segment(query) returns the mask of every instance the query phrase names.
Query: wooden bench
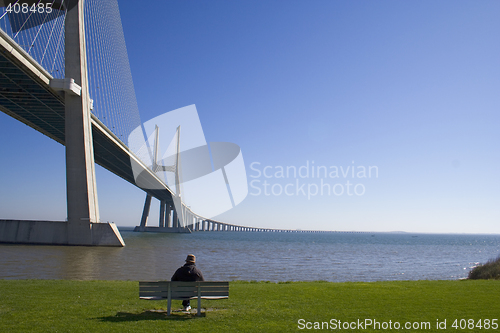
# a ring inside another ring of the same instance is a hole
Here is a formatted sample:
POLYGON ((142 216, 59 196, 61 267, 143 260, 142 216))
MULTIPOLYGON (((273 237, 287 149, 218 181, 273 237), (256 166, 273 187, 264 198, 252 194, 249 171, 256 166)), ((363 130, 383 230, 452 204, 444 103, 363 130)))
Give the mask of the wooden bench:
POLYGON ((197 311, 197 315, 201 316, 201 299, 223 299, 229 297, 229 281, 205 281, 193 282, 171 281, 143 281, 139 283, 139 295, 140 299, 155 300, 168 300, 167 311, 167 315, 171 315, 171 300, 173 299, 177 300, 198 299, 197 311))

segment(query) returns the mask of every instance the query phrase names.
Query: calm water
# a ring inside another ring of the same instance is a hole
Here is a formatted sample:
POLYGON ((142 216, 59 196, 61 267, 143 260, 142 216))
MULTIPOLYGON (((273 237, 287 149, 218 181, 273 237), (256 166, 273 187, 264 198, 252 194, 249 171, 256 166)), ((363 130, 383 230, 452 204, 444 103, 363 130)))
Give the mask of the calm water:
POLYGON ((294 233, 255 233, 215 232, 184 234, 156 234, 121 231, 127 246, 123 248, 46 246, 0 245, 0 279, 57 279, 146 280, 170 279, 176 268, 182 265, 187 254, 194 253, 197 257, 197 264, 208 280, 255 280, 286 281, 307 280, 352 281, 406 280, 429 279, 456 279, 466 277, 469 270, 480 262, 495 258, 500 254, 500 235, 442 235, 374 233, 332 233, 316 234, 294 233))

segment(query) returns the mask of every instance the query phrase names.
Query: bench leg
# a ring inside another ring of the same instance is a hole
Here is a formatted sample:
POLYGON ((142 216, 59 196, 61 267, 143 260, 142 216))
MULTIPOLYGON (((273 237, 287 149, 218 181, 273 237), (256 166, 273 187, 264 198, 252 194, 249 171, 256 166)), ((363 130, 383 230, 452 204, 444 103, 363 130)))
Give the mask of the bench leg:
POLYGON ((197 316, 201 316, 201 286, 198 282, 198 295, 197 295, 198 297, 197 304, 198 302, 197 307, 197 316))
POLYGON ((167 296, 168 296, 167 307, 167 316, 170 316, 171 314, 171 288, 169 283, 168 287, 167 296))

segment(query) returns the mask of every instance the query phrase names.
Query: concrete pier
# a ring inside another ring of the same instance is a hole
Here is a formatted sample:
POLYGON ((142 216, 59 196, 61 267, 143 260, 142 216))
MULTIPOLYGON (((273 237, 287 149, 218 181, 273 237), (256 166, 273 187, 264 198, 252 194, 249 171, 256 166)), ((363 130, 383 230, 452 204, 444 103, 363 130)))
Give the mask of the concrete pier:
MULTIPOLYGON (((62 221, 43 221, 21 220, 0 220, 0 243, 28 244, 59 245, 83 245, 81 244, 74 244, 69 238, 69 223, 62 221)), ((113 223, 90 223, 90 239, 89 243, 84 245, 93 246, 123 246, 124 242, 115 224, 113 223)))

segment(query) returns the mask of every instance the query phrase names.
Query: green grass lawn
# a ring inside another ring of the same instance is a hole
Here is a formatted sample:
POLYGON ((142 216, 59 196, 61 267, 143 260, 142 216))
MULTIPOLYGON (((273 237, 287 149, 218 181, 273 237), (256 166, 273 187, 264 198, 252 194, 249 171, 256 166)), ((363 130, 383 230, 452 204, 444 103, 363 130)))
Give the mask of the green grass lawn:
MULTIPOLYGON (((357 283, 305 282, 277 283, 230 282, 230 299, 209 301, 202 299, 202 307, 211 309, 201 317, 182 313, 175 313, 169 317, 163 312, 150 311, 167 308, 167 301, 138 300, 138 282, 124 281, 15 280, 0 280, 0 332, 263 332, 318 331, 307 327, 314 327, 314 322, 338 323, 334 319, 344 322, 355 322, 371 319, 381 323, 400 322, 402 332, 405 322, 430 322, 431 329, 405 331, 446 331, 436 329, 436 321, 446 321, 448 332, 500 332, 500 327, 486 329, 483 325, 485 319, 500 321, 500 280, 434 281, 412 281, 357 283), (475 327, 480 318, 482 328, 467 329, 462 330, 451 327, 455 319, 473 319, 475 327)), ((357 327, 344 331, 373 331, 373 327, 357 327)), ((180 308, 180 301, 173 301, 173 309, 180 308)), ((192 305, 196 306, 196 301, 192 301, 192 305)), ((389 331, 381 328, 377 331, 389 331)))

